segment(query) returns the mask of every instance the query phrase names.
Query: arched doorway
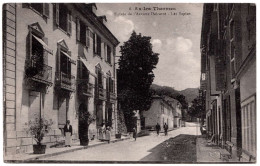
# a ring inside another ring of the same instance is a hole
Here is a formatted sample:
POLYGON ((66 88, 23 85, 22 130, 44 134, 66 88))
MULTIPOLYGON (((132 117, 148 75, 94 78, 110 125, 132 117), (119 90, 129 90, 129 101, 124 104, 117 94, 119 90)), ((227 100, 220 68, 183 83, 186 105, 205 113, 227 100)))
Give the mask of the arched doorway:
POLYGON ((78 115, 79 124, 78 122, 79 128, 79 138, 82 145, 82 141, 88 141, 85 139, 88 139, 88 121, 87 123, 88 117, 85 115, 88 115, 88 107, 85 103, 81 103, 83 104, 80 104, 78 112, 79 112, 79 117, 78 115))

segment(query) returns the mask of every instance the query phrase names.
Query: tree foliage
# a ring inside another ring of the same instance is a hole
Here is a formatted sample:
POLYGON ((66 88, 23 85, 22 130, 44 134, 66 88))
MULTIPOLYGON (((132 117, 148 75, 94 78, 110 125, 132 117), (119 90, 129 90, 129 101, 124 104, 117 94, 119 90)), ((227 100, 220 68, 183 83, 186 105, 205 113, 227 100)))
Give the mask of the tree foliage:
POLYGON ((205 114, 205 111, 204 111, 202 98, 198 97, 196 97, 192 102, 192 104, 190 108, 189 109, 188 113, 191 117, 204 118, 205 114))
POLYGON ((128 41, 124 42, 124 43, 120 48, 121 56, 119 60, 118 81, 118 99, 120 103, 121 107, 124 111, 125 120, 128 130, 133 126, 132 121, 133 123, 133 114, 134 116, 133 110, 139 110, 141 111, 149 109, 151 104, 151 97, 152 93, 150 91, 150 87, 153 81, 154 77, 153 69, 155 69, 159 59, 158 53, 154 53, 152 49, 152 45, 150 41, 152 37, 138 35, 134 31, 128 41))
POLYGON ((186 97, 185 96, 181 94, 176 90, 172 87, 164 86, 159 86, 154 84, 151 86, 151 90, 154 95, 165 96, 167 96, 173 98, 177 100, 181 103, 183 109, 187 109, 188 108, 188 104, 186 100, 186 97))

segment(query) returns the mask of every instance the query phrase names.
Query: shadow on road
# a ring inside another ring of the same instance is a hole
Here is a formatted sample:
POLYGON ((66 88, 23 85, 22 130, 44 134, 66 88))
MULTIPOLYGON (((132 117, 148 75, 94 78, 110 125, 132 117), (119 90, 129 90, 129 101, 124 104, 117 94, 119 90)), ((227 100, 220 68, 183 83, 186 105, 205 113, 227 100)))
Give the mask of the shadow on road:
POLYGON ((166 163, 164 162, 175 163, 193 163, 197 161, 196 152, 196 139, 198 136, 181 134, 173 138, 171 138, 165 141, 153 148, 148 151, 152 153, 148 155, 141 159, 140 161, 155 162, 161 162, 166 163))

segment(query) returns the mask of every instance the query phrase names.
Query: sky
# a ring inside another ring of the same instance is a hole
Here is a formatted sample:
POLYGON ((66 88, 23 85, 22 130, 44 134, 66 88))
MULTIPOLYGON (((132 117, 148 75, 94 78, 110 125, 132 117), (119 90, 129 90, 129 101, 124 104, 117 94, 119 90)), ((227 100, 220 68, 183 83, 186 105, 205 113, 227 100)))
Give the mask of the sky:
MULTIPOLYGON (((155 78, 153 83, 164 86, 172 87, 177 90, 182 90, 188 88, 198 88, 200 81, 200 37, 202 20, 203 4, 179 3, 120 3, 97 3, 97 15, 106 15, 107 19, 106 25, 114 35, 120 42, 119 46, 123 44, 123 42, 128 40, 133 30, 138 34, 140 33, 145 36, 150 36, 153 47, 153 51, 160 54, 159 57, 159 62, 154 70, 155 78), (156 10, 156 7, 163 8, 169 8, 162 10, 156 10), (165 15, 158 15, 160 14, 167 14, 165 15), (144 10, 145 7, 148 10, 144 10), (129 15, 130 12, 133 15, 129 15)), ((117 56, 120 56, 120 47, 117 47, 117 56)))

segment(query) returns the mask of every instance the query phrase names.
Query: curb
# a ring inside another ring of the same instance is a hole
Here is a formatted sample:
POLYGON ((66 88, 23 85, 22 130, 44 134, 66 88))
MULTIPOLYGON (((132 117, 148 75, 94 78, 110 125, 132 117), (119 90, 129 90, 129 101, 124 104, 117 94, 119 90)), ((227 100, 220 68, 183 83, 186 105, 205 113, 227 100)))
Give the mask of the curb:
MULTIPOLYGON (((50 157, 56 156, 61 154, 68 153, 80 150, 91 148, 98 146, 104 145, 109 143, 103 142, 102 143, 93 145, 79 147, 79 148, 64 150, 66 151, 57 152, 49 154, 46 154, 41 156, 33 157, 23 160, 24 162, 28 161, 37 160, 50 157)), ((115 143, 121 141, 127 140, 131 138, 129 137, 130 138, 126 138, 115 140, 110 141, 110 143, 115 143)))

